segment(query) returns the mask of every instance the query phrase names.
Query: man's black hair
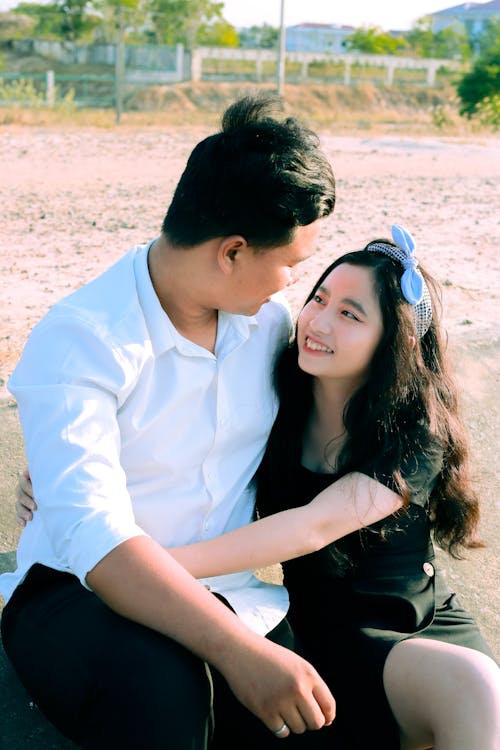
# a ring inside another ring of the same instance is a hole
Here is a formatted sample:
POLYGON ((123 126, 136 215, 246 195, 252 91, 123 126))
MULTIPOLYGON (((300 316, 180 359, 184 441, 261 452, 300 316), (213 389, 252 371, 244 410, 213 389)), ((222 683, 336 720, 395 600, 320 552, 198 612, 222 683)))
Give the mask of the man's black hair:
POLYGON ((320 148, 318 136, 294 118, 278 119, 280 100, 272 96, 244 97, 234 103, 223 114, 221 131, 202 140, 193 150, 178 184, 162 226, 162 233, 174 247, 188 248, 217 237, 241 234, 252 247, 264 249, 291 243, 296 227, 309 224, 333 212, 335 201, 335 181, 331 166, 320 148))

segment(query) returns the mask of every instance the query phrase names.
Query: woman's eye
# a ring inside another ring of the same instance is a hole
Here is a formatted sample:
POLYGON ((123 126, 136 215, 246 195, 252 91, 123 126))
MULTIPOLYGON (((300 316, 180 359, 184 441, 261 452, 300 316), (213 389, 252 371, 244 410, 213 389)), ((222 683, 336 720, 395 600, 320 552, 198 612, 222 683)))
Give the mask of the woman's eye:
POLYGON ((350 319, 358 321, 360 319, 350 311, 348 310, 343 310, 341 314, 350 319))
POLYGON ((315 302, 321 304, 323 304, 323 300, 321 296, 319 295, 314 295, 313 300, 315 302))

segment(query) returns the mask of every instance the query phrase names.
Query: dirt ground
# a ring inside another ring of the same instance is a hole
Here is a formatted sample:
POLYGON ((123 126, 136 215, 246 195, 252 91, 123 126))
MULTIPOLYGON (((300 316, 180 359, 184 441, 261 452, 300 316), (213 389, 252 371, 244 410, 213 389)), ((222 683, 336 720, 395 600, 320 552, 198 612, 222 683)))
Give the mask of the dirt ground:
MULTIPOLYGON (((286 294, 296 312, 313 280, 325 264, 344 251, 361 248, 369 239, 389 235, 392 222, 406 225, 416 240, 418 257, 443 284, 444 319, 462 391, 464 412, 470 432, 475 472, 483 503, 482 535, 489 547, 469 553, 466 560, 455 562, 441 556, 448 580, 477 618, 496 653, 500 655, 498 628, 498 521, 497 504, 499 409, 498 392, 500 252, 500 220, 498 209, 500 194, 500 137, 466 139, 382 137, 342 137, 327 135, 321 137, 337 176, 338 198, 335 214, 325 226, 319 252, 306 263, 301 281, 286 294)), ((13 519, 12 494, 17 472, 24 460, 16 408, 5 386, 30 329, 53 303, 102 271, 133 245, 155 236, 190 149, 204 133, 187 130, 114 128, 109 130, 3 127, 0 137, 0 188, 2 199, 0 274, 1 321, 0 336, 0 556, 0 571, 12 568, 18 531, 13 519)), ((0 749, 5 750, 44 750, 68 747, 31 707, 0 649, 0 749)))

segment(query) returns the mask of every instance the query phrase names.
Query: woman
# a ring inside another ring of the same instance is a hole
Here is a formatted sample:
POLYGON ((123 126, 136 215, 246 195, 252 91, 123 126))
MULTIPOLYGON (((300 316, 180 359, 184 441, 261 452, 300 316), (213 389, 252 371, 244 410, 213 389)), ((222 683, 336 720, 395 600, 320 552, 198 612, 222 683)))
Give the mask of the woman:
MULTIPOLYGON (((466 441, 457 411, 457 394, 446 365, 437 315, 437 301, 430 278, 416 266, 413 238, 401 227, 394 226, 393 241, 375 240, 360 251, 342 256, 325 270, 310 294, 298 320, 295 341, 281 354, 276 371, 281 405, 258 476, 258 510, 262 520, 217 539, 174 550, 176 558, 198 578, 284 561, 284 582, 290 592, 290 623, 337 699, 337 718, 331 727, 322 731, 326 747, 359 750, 371 747, 408 750, 433 747, 437 750, 492 750, 500 746, 500 673, 471 616, 463 610, 435 567, 431 534, 439 545, 457 557, 463 547, 474 546, 479 504, 468 479, 466 441)), ((300 732, 302 719, 298 716, 290 729, 300 732)), ((277 736, 288 737, 288 727, 284 724, 277 736)))

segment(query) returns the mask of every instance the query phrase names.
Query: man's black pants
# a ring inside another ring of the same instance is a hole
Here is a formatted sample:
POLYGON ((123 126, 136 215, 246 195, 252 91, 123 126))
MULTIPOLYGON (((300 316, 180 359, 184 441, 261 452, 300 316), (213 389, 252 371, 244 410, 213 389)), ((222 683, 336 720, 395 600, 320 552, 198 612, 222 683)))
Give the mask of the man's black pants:
MULTIPOLYGON (((237 701, 222 676, 176 642, 115 613, 94 594, 83 587, 76 577, 37 564, 32 567, 25 580, 16 590, 4 609, 1 626, 4 648, 24 686, 40 709, 61 732, 82 747, 92 749, 204 750, 208 748, 275 749, 279 742, 266 727, 237 701)), ((268 637, 284 646, 294 648, 293 635, 285 619, 268 637)), ((288 747, 314 748, 321 732, 309 732, 286 741, 288 747)))

